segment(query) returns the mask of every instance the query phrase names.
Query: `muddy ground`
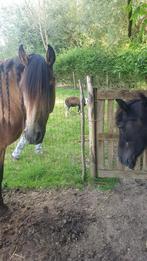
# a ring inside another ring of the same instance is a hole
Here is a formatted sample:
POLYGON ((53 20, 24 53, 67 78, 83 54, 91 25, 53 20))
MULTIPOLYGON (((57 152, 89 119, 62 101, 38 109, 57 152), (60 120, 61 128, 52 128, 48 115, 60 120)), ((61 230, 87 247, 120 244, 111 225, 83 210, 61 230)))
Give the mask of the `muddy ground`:
POLYGON ((87 261, 92 260, 97 261, 101 260, 110 261, 124 260, 125 261, 147 261, 147 181, 126 181, 122 181, 111 191, 102 192, 97 189, 85 188, 82 192, 76 189, 41 191, 23 191, 19 190, 13 191, 4 191, 5 201, 9 205, 9 210, 6 215, 0 218, 0 261, 18 261, 22 260, 33 261, 87 261))

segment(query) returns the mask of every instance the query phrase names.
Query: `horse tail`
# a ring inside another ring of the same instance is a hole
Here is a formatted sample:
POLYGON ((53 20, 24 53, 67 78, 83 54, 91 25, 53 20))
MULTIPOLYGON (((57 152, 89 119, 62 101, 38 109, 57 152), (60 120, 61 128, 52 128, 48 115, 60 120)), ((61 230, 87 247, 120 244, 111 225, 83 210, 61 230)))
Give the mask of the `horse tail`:
POLYGON ((0 93, 1 105, 2 117, 2 121, 3 123, 5 119, 4 114, 4 102, 3 97, 2 82, 2 78, 3 66, 1 63, 0 68, 0 93))

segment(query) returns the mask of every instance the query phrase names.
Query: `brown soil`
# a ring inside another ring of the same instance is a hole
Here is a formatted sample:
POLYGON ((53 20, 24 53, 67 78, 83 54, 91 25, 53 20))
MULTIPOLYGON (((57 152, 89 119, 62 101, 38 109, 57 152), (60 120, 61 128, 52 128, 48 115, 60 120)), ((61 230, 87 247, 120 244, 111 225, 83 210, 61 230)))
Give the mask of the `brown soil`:
POLYGON ((147 261, 147 181, 123 181, 112 191, 103 192, 95 189, 86 188, 83 192, 76 189, 43 191, 10 191, 4 192, 5 196, 5 201, 9 207, 9 211, 2 217, 0 217, 0 261, 18 261, 22 260, 33 261, 87 261, 92 260, 97 261, 101 260, 108 261, 115 261, 119 260, 130 261, 147 261))

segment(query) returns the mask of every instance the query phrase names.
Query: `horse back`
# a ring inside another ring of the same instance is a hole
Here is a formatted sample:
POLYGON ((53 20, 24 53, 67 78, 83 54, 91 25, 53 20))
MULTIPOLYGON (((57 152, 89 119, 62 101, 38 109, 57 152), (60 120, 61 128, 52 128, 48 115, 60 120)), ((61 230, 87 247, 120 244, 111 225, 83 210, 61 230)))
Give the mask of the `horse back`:
POLYGON ((69 97, 65 99, 65 103, 67 107, 73 107, 80 106, 80 99, 78 97, 72 96, 70 97, 69 97))

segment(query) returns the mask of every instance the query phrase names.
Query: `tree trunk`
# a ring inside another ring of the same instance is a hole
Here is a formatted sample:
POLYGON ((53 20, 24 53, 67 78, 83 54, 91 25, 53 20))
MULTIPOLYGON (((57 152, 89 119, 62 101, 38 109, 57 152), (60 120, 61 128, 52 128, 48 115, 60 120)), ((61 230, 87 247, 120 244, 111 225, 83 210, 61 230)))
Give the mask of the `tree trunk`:
POLYGON ((131 38, 132 34, 132 18, 131 20, 132 14, 132 0, 128 0, 128 6, 129 10, 128 15, 128 37, 131 38))

